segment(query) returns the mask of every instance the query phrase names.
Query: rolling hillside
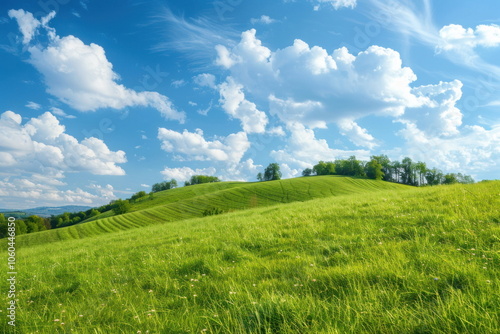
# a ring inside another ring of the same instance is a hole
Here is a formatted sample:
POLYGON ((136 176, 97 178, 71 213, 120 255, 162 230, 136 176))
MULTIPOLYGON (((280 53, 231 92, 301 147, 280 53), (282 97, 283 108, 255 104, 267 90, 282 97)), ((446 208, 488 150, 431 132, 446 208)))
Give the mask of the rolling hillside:
MULTIPOLYGON (((139 224, 133 217, 148 217, 145 210, 114 218, 117 232, 104 234, 96 228, 95 237, 78 239, 75 228, 61 229, 61 242, 21 246, 18 251, 18 330, 23 333, 51 334, 56 333, 104 334, 141 333, 300 334, 359 333, 500 333, 500 303, 500 181, 474 184, 368 192, 250 209, 216 216, 183 220, 119 231, 119 223, 139 224)), ((103 220, 78 226, 101 226, 103 230, 113 231, 112 224, 103 220)), ((240 208, 247 205, 252 196, 240 191, 240 208)), ((354 185, 365 180, 341 180, 354 185)), ((207 192, 201 198, 215 196, 216 192, 207 192)), ((5 320, 0 326, 0 330, 8 331, 5 320)), ((0 287, 7 292, 7 283, 4 279, 0 287)), ((221 192, 236 191, 237 186, 221 192)), ((7 262, 4 251, 0 261, 7 262)), ((283 198, 276 190, 274 198, 283 198)))
POLYGON ((146 198, 133 205, 130 213, 114 216, 112 211, 106 212, 84 223, 69 227, 20 236, 18 242, 22 245, 31 245, 62 240, 70 238, 76 239, 159 223, 169 222, 196 217, 202 217, 205 211, 215 209, 226 212, 300 201, 306 201, 317 198, 366 193, 381 191, 394 191, 411 189, 411 187, 398 184, 361 178, 355 178, 339 176, 317 176, 319 177, 298 178, 267 182, 250 183, 238 182, 225 182, 204 184, 173 189, 161 192, 155 194, 153 200, 146 198))

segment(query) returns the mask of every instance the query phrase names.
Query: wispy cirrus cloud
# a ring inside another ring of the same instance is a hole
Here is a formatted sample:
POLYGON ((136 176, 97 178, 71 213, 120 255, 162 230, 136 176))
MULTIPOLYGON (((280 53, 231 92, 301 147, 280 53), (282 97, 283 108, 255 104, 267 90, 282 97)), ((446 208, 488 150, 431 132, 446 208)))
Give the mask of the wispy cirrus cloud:
POLYGON ((494 24, 490 25, 479 25, 475 28, 464 28, 463 26, 455 24, 450 24, 440 29, 439 33, 440 41, 436 48, 437 52, 445 55, 456 63, 462 64, 488 75, 492 73, 496 75, 500 75, 500 66, 488 63, 480 55, 481 49, 490 48, 494 48, 500 46, 500 26, 494 24))
POLYGON ((160 33, 166 37, 164 41, 157 44, 153 49, 156 51, 169 51, 174 50, 182 53, 190 59, 194 63, 205 68, 207 63, 211 63, 215 46, 219 44, 228 45, 233 45, 235 40, 239 37, 238 32, 227 25, 223 25, 208 17, 203 17, 187 18, 183 16, 174 14, 170 8, 164 7, 159 13, 152 18, 154 24, 161 24, 162 27, 160 33))
POLYGON ((500 75, 500 66, 489 63, 483 59, 478 51, 479 47, 486 48, 496 47, 500 45, 500 27, 494 24, 490 25, 479 25, 475 28, 467 28, 457 24, 450 24, 443 27, 437 27, 433 21, 433 13, 431 0, 412 1, 408 0, 397 1, 393 0, 369 0, 373 7, 366 15, 379 23, 384 27, 403 34, 433 48, 437 54, 444 56, 449 60, 458 65, 467 67, 486 75, 500 75))
POLYGON ((35 110, 39 110, 41 107, 41 105, 35 102, 31 101, 29 101, 25 106, 28 108, 35 110))
POLYGON ((365 14, 370 18, 378 22, 384 27, 413 37, 429 45, 438 45, 440 41, 439 34, 439 29, 434 25, 432 17, 433 14, 431 0, 419 0, 415 1, 403 0, 399 1, 393 0, 368 0, 373 7, 365 14))

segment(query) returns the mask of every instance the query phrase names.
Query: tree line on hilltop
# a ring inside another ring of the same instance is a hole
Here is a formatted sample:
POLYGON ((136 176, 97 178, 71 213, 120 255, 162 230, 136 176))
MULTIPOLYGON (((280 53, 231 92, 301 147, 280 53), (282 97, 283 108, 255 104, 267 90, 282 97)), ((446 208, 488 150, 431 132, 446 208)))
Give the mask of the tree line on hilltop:
MULTIPOLYGON (((358 177, 366 177, 372 179, 405 184, 415 186, 433 186, 443 184, 450 184, 459 183, 468 184, 476 182, 471 176, 458 173, 444 173, 440 170, 436 168, 428 168, 425 162, 414 162, 411 158, 407 157, 400 161, 392 161, 385 155, 371 156, 369 161, 362 161, 353 156, 347 159, 338 159, 334 161, 320 161, 311 168, 307 168, 302 171, 302 176, 325 175, 338 175, 358 177)), ((257 174, 257 181, 269 181, 281 179, 282 175, 279 164, 275 163, 271 163, 264 171, 257 174)))

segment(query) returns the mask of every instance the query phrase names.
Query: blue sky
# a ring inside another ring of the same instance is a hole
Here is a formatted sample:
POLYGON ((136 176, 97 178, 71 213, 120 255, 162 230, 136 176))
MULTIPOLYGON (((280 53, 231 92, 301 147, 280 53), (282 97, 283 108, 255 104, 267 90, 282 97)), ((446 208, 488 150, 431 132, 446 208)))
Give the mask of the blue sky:
POLYGON ((223 179, 255 181, 255 175, 271 162, 279 162, 285 177, 299 176, 302 170, 320 161, 355 156, 367 160, 371 155, 386 154, 395 161, 407 156, 447 172, 463 172, 479 179, 497 179, 500 163, 500 25, 500 6, 497 1, 468 2, 419 0, 303 0, 263 1, 234 0, 204 1, 132 1, 58 0, 24 1, 5 0, 0 3, 0 208, 21 208, 75 204, 97 206, 142 190, 149 191, 152 184, 175 177, 180 183, 195 174, 215 175, 223 179))

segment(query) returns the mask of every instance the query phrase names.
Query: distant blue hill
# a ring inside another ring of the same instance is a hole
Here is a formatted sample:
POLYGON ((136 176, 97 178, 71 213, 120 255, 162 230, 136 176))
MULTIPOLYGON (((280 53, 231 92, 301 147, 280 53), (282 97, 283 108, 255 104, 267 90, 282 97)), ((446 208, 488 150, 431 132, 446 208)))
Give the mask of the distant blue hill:
POLYGON ((86 206, 70 205, 65 206, 57 207, 40 207, 28 209, 19 210, 7 209, 0 209, 0 213, 5 213, 3 214, 7 216, 9 212, 14 216, 20 218, 35 215, 42 217, 49 217, 53 215, 58 215, 67 212, 72 213, 76 212, 85 211, 90 209, 93 207, 86 206))

